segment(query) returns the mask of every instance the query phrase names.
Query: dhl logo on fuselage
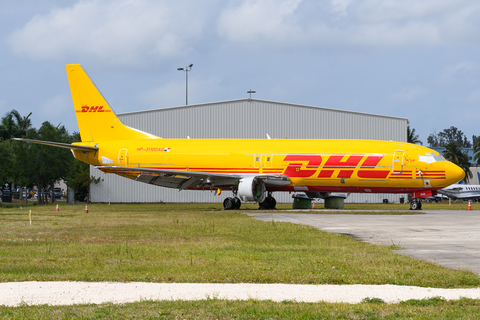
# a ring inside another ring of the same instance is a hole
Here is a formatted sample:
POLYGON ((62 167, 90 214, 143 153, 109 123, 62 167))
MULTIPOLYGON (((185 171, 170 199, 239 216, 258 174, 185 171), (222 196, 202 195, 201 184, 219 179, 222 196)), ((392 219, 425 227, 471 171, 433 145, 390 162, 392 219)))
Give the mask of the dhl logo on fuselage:
POLYGON ((358 178, 370 178, 383 179, 387 177, 391 170, 374 170, 379 162, 384 158, 384 155, 372 155, 368 156, 362 155, 352 155, 348 156, 344 155, 330 155, 322 167, 323 157, 319 155, 287 155, 283 160, 289 162, 285 170, 284 174, 289 177, 302 178, 309 178, 315 175, 320 166, 322 168, 316 177, 317 178, 332 178, 336 170, 340 169, 337 174, 336 178, 350 178, 356 169, 358 178), (307 162, 307 164, 302 163, 297 161, 307 162))
POLYGON ((81 110, 76 110, 77 113, 97 112, 103 113, 104 112, 111 112, 111 110, 103 110, 103 106, 83 106, 82 105, 81 110))

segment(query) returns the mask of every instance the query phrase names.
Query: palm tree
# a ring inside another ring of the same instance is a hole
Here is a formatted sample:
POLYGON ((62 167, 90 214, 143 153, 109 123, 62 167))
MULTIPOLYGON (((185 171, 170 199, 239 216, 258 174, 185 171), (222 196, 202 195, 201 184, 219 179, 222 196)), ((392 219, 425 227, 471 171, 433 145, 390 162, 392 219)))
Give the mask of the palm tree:
POLYGON ((419 135, 417 135, 415 134, 415 130, 413 127, 412 130, 408 124, 407 127, 407 141, 408 143, 424 145, 423 144, 421 140, 419 140, 419 135))
POLYGON ((21 129, 22 125, 21 122, 22 118, 18 112, 14 109, 4 115, 6 116, 1 119, 0 130, 0 137, 5 140, 9 140, 13 137, 21 136, 21 129))
POLYGON ((476 162, 478 166, 480 163, 480 137, 476 139, 473 146, 473 150, 474 154, 473 158, 476 162))
POLYGON ((10 140, 11 138, 24 136, 23 135, 25 131, 25 138, 28 133, 28 128, 31 128, 31 121, 30 116, 32 115, 32 111, 28 116, 22 117, 17 110, 13 109, 11 111, 6 113, 4 117, 1 119, 0 126, 0 138, 3 138, 3 140, 10 140))
POLYGON ((445 146, 444 157, 449 161, 457 165, 465 171, 465 175, 464 182, 468 183, 469 179, 474 177, 470 169, 470 165, 467 153, 462 150, 463 148, 457 146, 456 142, 452 141, 445 146))

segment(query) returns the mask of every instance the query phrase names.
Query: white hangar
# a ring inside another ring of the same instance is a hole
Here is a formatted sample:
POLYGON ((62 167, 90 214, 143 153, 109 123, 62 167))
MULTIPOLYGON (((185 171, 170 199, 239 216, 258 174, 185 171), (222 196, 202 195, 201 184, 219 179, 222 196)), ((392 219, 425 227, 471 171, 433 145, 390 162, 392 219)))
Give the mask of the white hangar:
MULTIPOLYGON (((408 119, 396 117, 293 104, 253 99, 243 99, 228 101, 192 105, 118 114, 119 119, 127 125, 163 138, 225 138, 267 139, 267 134, 273 139, 365 139, 406 141, 408 119)), ((91 185, 91 202, 134 203, 161 202, 222 202, 226 196, 231 196, 231 192, 224 192, 218 197, 214 191, 181 191, 145 184, 111 174, 105 174, 91 166, 91 175, 102 178, 101 182, 91 185)), ((390 201, 397 201, 406 195, 394 194, 351 194, 345 202, 381 202, 384 198, 390 201)), ((278 192, 273 194, 278 202, 292 202, 291 194, 278 192)))

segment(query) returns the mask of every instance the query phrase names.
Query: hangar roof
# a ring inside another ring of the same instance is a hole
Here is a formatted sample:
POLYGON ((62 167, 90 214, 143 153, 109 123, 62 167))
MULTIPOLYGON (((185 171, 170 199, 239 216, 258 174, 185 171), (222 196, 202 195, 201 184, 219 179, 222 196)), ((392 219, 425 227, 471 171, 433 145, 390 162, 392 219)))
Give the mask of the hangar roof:
POLYGON ((193 108, 205 106, 212 106, 221 104, 234 103, 246 101, 269 103, 274 104, 294 107, 315 109, 320 110, 332 111, 342 113, 356 114, 361 115, 365 115, 375 117, 382 117, 387 118, 407 120, 408 124, 408 119, 403 117, 399 117, 383 115, 361 112, 329 108, 314 106, 305 105, 290 103, 281 102, 266 100, 244 98, 246 99, 240 99, 223 101, 206 103, 186 105, 184 106, 169 107, 147 110, 135 111, 131 112, 121 113, 118 115, 125 115, 145 113, 153 112, 166 111, 171 111, 175 110, 193 108))

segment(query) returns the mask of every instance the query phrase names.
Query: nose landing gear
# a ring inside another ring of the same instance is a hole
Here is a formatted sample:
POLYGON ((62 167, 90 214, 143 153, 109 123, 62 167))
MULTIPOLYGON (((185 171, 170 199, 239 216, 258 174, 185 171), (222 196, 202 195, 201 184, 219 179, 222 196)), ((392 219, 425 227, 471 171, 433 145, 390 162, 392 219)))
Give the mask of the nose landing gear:
POLYGON ((422 204, 420 200, 418 199, 412 199, 410 203, 410 210, 421 210, 422 208, 422 204))

